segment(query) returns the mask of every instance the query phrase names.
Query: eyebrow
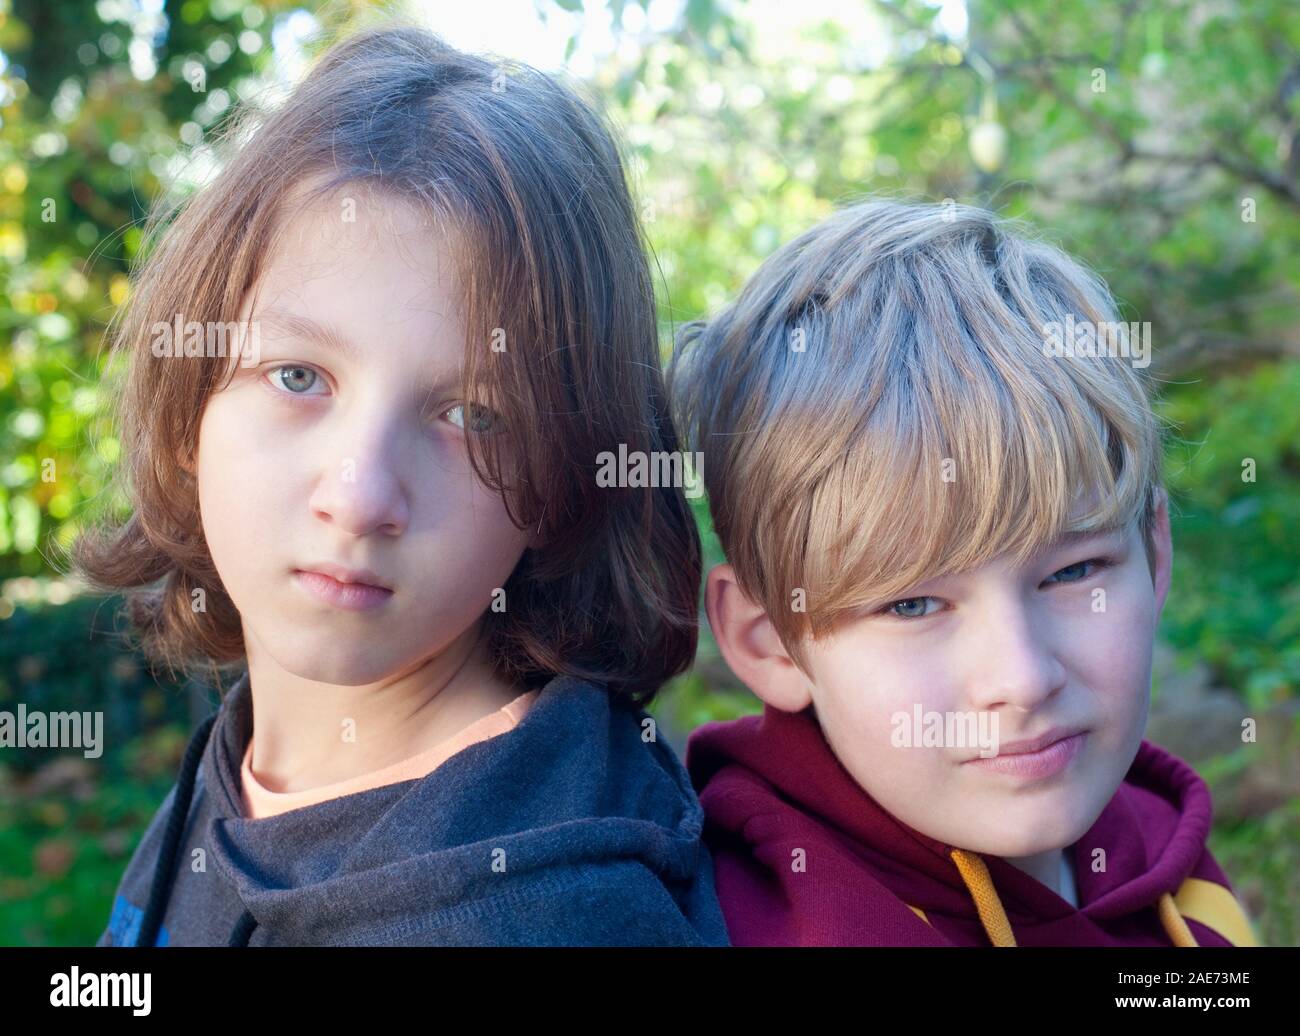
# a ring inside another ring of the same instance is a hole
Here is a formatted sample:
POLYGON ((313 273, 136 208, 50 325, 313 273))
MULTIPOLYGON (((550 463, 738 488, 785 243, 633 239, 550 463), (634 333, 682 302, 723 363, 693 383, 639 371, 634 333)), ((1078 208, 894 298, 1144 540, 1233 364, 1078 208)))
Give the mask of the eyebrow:
POLYGON ((275 309, 266 309, 258 317, 281 327, 295 337, 311 339, 336 351, 354 362, 360 360, 360 354, 354 343, 340 332, 333 325, 319 322, 307 316, 275 309))
MULTIPOLYGON (((362 353, 355 343, 331 324, 318 321, 308 316, 273 308, 269 308, 258 314, 255 319, 263 319, 282 328, 295 337, 314 341, 340 354, 353 363, 360 363, 363 359, 362 353)), ((428 387, 430 392, 452 385, 455 381, 454 376, 444 375, 428 387)))

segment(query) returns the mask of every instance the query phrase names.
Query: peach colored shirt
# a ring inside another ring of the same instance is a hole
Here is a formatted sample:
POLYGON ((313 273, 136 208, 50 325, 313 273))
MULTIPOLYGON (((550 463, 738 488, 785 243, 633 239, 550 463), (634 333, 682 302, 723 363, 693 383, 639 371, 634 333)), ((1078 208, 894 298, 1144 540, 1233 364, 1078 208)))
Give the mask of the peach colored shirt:
POLYGON ((241 767, 243 798, 246 812, 249 818, 263 818, 359 792, 426 776, 449 758, 471 745, 508 732, 518 724, 540 692, 535 689, 519 696, 498 710, 483 717, 426 751, 387 767, 353 778, 306 790, 291 792, 277 792, 266 789, 256 780, 251 769, 252 743, 250 738, 241 767))

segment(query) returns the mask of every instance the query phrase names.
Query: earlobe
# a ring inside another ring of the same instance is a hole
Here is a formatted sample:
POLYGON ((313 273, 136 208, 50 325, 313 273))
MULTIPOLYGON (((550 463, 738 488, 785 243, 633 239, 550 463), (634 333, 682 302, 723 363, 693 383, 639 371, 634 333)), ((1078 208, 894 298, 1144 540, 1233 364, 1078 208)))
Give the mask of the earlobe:
POLYGON ((723 563, 711 570, 706 581, 705 602, 711 628, 724 658, 737 677, 764 702, 784 711, 797 712, 812 704, 811 688, 807 678, 790 657, 768 615, 760 604, 750 599, 739 586, 733 567, 723 563))

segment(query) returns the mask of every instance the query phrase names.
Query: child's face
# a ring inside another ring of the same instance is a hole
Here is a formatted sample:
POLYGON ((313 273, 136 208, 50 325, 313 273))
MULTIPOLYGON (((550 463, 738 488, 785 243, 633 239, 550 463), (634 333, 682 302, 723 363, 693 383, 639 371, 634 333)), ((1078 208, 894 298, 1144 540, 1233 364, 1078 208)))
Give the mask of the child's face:
MULTIPOLYGON (((858 784, 897 819, 936 840, 977 852, 1006 857, 1028 856, 1072 845, 1090 827, 1124 778, 1144 734, 1149 698, 1153 636, 1168 587, 1170 548, 1167 513, 1162 499, 1156 517, 1154 581, 1136 522, 1130 528, 1041 551, 1031 563, 1016 568, 1000 560, 970 572, 922 583, 905 599, 856 617, 822 640, 807 640, 808 676, 784 659, 757 660, 744 644, 772 644, 758 633, 722 646, 730 661, 749 666, 756 694, 778 707, 796 710, 812 703, 830 747, 858 784), (985 714, 1004 752, 1012 744, 1057 728, 1081 732, 1072 755, 1049 776, 1000 772, 971 759, 990 753, 968 740, 945 739, 933 747, 901 747, 894 737, 917 732, 910 722, 918 705, 922 714, 985 714)), ((727 624, 726 588, 711 589, 711 609, 727 624)), ((732 630, 743 630, 744 605, 730 609, 732 630)))
POLYGON ((210 398, 201 417, 197 470, 204 534, 224 586, 241 614, 248 650, 266 652, 284 670, 306 680, 354 687, 410 671, 459 640, 470 643, 497 587, 503 587, 527 545, 527 535, 509 522, 502 499, 473 476, 464 445, 485 412, 460 408, 458 380, 466 334, 446 239, 421 211, 358 188, 309 209, 289 222, 283 245, 271 257, 241 315, 258 323, 260 364, 238 368, 230 384, 210 398), (375 606, 354 611, 322 600, 305 589, 295 571, 329 563, 373 572, 393 592, 375 606), (350 350, 320 340, 294 320, 334 328, 350 350), (346 196, 354 199, 355 220, 348 222, 346 196))

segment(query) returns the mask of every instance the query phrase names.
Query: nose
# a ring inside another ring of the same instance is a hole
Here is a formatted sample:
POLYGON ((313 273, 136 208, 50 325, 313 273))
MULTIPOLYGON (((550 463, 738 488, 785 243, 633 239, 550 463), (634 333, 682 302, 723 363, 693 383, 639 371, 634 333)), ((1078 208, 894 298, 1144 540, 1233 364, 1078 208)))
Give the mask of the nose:
POLYGON ((343 416, 325 441, 321 459, 322 469, 311 497, 310 506, 315 517, 353 536, 363 536, 373 532, 396 536, 405 530, 410 520, 409 498, 401 475, 405 447, 394 418, 395 407, 381 401, 364 408, 359 403, 354 412, 343 416))
POLYGON ((979 710, 1010 708, 1031 712, 1059 691, 1065 684, 1066 672, 1054 649, 1046 617, 1038 616, 1018 598, 987 604, 977 629, 972 627, 965 648, 969 675, 967 692, 973 706, 979 710))

